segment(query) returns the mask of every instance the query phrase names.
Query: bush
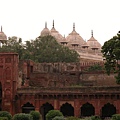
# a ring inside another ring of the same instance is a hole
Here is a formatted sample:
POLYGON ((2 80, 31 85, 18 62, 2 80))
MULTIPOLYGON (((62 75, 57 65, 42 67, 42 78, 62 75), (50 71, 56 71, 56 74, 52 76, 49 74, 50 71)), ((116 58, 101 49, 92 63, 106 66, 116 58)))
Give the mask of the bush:
POLYGON ((101 118, 99 116, 95 115, 96 116, 91 116, 91 120, 101 120, 101 118))
POLYGON ((41 119, 41 115, 39 111, 31 111, 30 114, 32 115, 33 119, 34 120, 40 120, 41 119))
POLYGON ((112 116, 112 120, 120 120, 120 114, 115 114, 113 115, 112 116))
POLYGON ((5 111, 0 111, 0 117, 7 117, 8 120, 11 120, 12 118, 12 116, 9 112, 5 111))
POLYGON ((79 120, 79 118, 72 116, 68 117, 67 116, 66 120, 79 120))
POLYGON ((58 110, 50 110, 46 115, 46 120, 52 120, 54 117, 59 116, 63 116, 63 114, 58 110))
POLYGON ((8 118, 6 117, 0 117, 0 120, 8 120, 8 118))
POLYGON ((57 116, 52 119, 53 120, 65 120, 63 116, 57 116))
POLYGON ((13 116, 13 120, 33 120, 33 119, 32 115, 23 113, 20 113, 16 114, 13 116))

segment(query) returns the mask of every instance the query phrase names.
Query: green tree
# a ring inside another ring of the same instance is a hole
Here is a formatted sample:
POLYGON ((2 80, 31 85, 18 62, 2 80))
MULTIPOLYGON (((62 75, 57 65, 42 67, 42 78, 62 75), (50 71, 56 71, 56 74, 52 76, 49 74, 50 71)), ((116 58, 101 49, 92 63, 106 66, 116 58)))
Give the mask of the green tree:
POLYGON ((15 36, 11 37, 10 36, 5 44, 3 44, 2 48, 0 48, 0 52, 15 52, 19 54, 19 58, 22 59, 24 51, 24 46, 22 42, 22 39, 15 36))
POLYGON ((120 31, 116 36, 112 36, 114 37, 104 43, 103 47, 102 45, 102 50, 103 56, 105 59, 105 68, 108 75, 110 75, 111 72, 117 73, 116 77, 115 75, 116 81, 119 85, 120 83, 120 31))
POLYGON ((79 62, 79 55, 76 51, 72 50, 71 50, 67 47, 65 47, 59 44, 54 37, 49 35, 50 36, 39 37, 35 39, 37 40, 26 41, 24 56, 24 59, 30 59, 36 62, 48 62, 46 63, 55 62, 79 62))
POLYGON ((7 42, 0 48, 0 52, 15 52, 19 54, 19 56, 20 60, 29 59, 30 59, 36 62, 48 62, 46 63, 55 62, 79 62, 79 55, 76 51, 72 50, 71 50, 67 47, 65 47, 59 44, 54 37, 49 35, 50 36, 39 37, 34 40, 25 41, 25 44, 22 43, 22 39, 21 38, 13 37, 9 38, 7 42))

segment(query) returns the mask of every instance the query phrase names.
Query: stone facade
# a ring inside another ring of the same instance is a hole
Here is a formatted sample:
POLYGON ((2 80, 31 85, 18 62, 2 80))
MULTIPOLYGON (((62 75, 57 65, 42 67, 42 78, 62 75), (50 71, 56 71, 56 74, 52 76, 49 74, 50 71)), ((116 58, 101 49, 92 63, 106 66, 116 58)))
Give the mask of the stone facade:
POLYGON ((85 64, 75 63, 53 63, 55 64, 49 63, 35 63, 32 61, 18 61, 18 55, 14 53, 0 53, 0 66, 1 98, 1 110, 6 110, 13 114, 23 112, 28 113, 32 110, 40 111, 42 115, 43 119, 44 119, 47 112, 52 109, 60 110, 64 116, 69 116, 73 115, 79 117, 84 117, 94 115, 99 115, 103 117, 109 117, 113 114, 120 113, 120 87, 115 82, 113 75, 107 76, 103 71, 93 72, 95 73, 90 72, 86 72, 83 68, 88 67, 92 64, 90 62, 85 64))

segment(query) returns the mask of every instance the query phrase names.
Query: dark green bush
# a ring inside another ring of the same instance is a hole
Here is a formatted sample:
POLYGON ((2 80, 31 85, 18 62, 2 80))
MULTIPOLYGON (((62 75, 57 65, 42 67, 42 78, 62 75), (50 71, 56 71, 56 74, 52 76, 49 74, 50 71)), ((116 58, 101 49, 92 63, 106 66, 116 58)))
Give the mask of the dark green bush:
POLYGON ((46 120, 52 120, 54 117, 59 116, 63 116, 63 114, 58 110, 50 110, 46 115, 46 120))
POLYGON ((32 115, 23 113, 20 113, 16 114, 13 116, 13 120, 33 120, 33 119, 32 115))
POLYGON ((67 116, 66 120, 79 120, 79 118, 72 116, 68 117, 67 116))
POLYGON ((0 117, 0 120, 8 120, 8 118, 6 117, 0 117))
POLYGON ((112 120, 120 120, 120 114, 115 114, 113 115, 112 116, 112 120))
POLYGON ((5 111, 0 111, 0 117, 7 117, 8 119, 9 120, 13 119, 12 118, 12 116, 9 112, 5 111))
POLYGON ((101 118, 99 116, 95 115, 96 116, 91 116, 91 120, 101 120, 101 118))
POLYGON ((65 120, 63 116, 57 116, 52 119, 53 120, 65 120))
POLYGON ((32 115, 33 119, 34 120, 40 120, 41 119, 41 115, 39 111, 31 111, 30 114, 32 115))

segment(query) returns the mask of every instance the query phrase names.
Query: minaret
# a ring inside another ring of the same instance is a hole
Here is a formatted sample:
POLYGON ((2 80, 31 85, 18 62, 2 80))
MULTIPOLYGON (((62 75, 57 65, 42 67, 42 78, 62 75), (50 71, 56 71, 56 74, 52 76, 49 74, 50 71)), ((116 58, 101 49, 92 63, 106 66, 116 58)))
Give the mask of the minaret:
POLYGON ((93 30, 91 30, 91 37, 93 37, 93 30))
POLYGON ((54 27, 54 19, 53 21, 53 29, 54 27))
POLYGON ((73 23, 73 31, 75 31, 75 23, 73 23))
POLYGON ((45 28, 47 28, 47 22, 45 22, 45 28))
POLYGON ((1 27, 1 33, 2 31, 2 25, 1 27))

